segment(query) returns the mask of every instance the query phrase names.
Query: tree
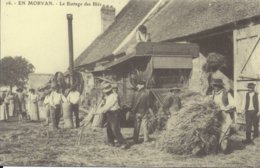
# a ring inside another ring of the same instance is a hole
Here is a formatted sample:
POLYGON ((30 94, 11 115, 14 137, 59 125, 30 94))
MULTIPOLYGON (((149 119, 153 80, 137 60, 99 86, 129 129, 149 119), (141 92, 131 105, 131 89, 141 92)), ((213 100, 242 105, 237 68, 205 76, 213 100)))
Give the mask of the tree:
POLYGON ((5 57, 0 60, 0 85, 10 86, 10 90, 13 86, 17 86, 21 87, 25 85, 28 79, 29 75, 29 74, 34 72, 34 67, 31 63, 21 56, 13 57, 7 56, 9 57, 5 57))

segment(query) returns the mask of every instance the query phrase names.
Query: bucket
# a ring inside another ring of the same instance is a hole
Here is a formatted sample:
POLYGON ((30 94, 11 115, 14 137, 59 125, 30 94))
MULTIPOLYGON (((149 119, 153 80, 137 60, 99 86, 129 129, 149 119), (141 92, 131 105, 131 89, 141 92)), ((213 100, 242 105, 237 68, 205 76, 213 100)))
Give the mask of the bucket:
POLYGON ((69 102, 64 102, 62 105, 63 114, 64 126, 66 128, 73 128, 73 119, 71 110, 71 106, 69 102))

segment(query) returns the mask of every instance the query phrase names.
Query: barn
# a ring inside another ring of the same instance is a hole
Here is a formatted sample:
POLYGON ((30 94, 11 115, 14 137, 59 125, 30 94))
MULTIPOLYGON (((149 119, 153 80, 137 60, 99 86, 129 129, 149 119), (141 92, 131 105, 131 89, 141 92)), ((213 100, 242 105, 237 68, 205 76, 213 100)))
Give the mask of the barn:
MULTIPOLYGON (((109 73, 106 67, 110 65, 108 69, 114 68, 121 64, 117 64, 115 60, 121 60, 126 58, 128 50, 131 46, 142 46, 144 51, 149 44, 137 44, 135 37, 135 33, 139 25, 145 25, 151 35, 152 42, 159 44, 165 43, 173 45, 177 43, 196 44, 200 47, 198 57, 193 57, 192 64, 188 81, 188 88, 205 94, 209 84, 205 78, 209 75, 202 71, 202 67, 205 63, 208 54, 212 52, 218 53, 222 55, 226 58, 226 65, 212 75, 214 77, 223 78, 226 88, 233 92, 237 105, 237 112, 242 112, 241 103, 246 90, 246 86, 247 82, 252 81, 257 84, 257 89, 259 89, 259 68, 260 58, 258 57, 260 50, 259 38, 260 34, 260 1, 256 0, 233 0, 235 1, 213 0, 169 1, 171 0, 149 1, 131 0, 119 14, 115 17, 114 22, 76 59, 75 64, 78 70, 103 76, 109 73)), ((156 59, 153 61, 159 64, 167 65, 164 59, 156 59)), ((131 62, 129 58, 122 62, 131 62)))

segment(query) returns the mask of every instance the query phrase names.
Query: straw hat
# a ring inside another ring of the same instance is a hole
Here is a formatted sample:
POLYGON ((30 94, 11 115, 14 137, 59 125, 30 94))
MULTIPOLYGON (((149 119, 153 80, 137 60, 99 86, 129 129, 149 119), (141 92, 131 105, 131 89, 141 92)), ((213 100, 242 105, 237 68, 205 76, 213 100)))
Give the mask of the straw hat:
POLYGON ((104 93, 106 93, 112 90, 113 88, 111 84, 106 82, 104 82, 101 84, 101 88, 104 93))

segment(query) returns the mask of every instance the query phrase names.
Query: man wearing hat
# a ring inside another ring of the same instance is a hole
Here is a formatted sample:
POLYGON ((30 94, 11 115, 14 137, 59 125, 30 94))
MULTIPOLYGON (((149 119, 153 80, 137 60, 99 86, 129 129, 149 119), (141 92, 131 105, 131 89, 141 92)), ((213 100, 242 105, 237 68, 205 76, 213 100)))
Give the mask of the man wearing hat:
POLYGON ((168 95, 165 98, 163 102, 162 107, 159 111, 160 118, 159 116, 158 121, 159 119, 158 123, 160 131, 162 129, 163 129, 167 120, 171 115, 172 114, 180 110, 181 106, 182 106, 180 96, 179 98, 178 94, 180 91, 180 89, 176 87, 172 88, 171 88, 168 95))
POLYGON ((73 85, 71 88, 71 89, 67 97, 67 100, 70 102, 71 106, 71 112, 74 113, 76 125, 76 128, 80 127, 79 126, 79 108, 80 94, 77 90, 77 85, 73 85))
POLYGON ((221 116, 222 120, 221 127, 221 131, 219 141, 220 146, 220 150, 223 152, 225 152, 227 148, 227 136, 229 133, 230 128, 233 122, 234 115, 235 103, 233 98, 231 94, 229 92, 228 93, 224 87, 224 83, 223 83, 222 79, 212 79, 212 80, 211 84, 213 88, 213 92, 212 97, 213 95, 213 101, 220 107, 221 111, 221 116))
POLYGON ((120 127, 120 123, 119 118, 120 108, 118 100, 118 96, 116 92, 113 92, 113 87, 110 83, 106 82, 103 82, 101 85, 102 90, 105 95, 104 96, 104 103, 102 107, 98 109, 97 110, 96 114, 102 114, 102 113, 106 115, 107 123, 107 136, 108 144, 112 146, 115 146, 115 139, 119 143, 122 149, 126 149, 128 147, 127 146, 126 142, 121 133, 120 127))
POLYGON ((59 85, 52 84, 52 91, 49 97, 49 99, 50 113, 52 122, 53 130, 55 130, 59 128, 60 127, 58 127, 61 115, 61 107, 62 103, 67 101, 67 100, 63 94, 59 93, 59 85))
POLYGON ((149 142, 148 122, 148 115, 146 115, 150 112, 153 113, 151 110, 151 103, 149 91, 147 90, 145 86, 146 82, 143 80, 139 80, 141 81, 137 81, 137 93, 134 97, 132 108, 132 112, 135 114, 134 131, 133 135, 133 139, 135 143, 139 143, 139 135, 141 126, 142 124, 144 137, 144 142, 149 142))
POLYGON ((243 104, 245 112, 246 128, 246 140, 242 141, 245 143, 252 143, 251 137, 251 133, 252 127, 254 128, 253 137, 253 138, 257 138, 259 135, 259 99, 258 94, 255 90, 255 84, 253 83, 248 83, 247 88, 248 88, 248 92, 246 94, 245 100, 243 103, 245 104, 243 104))
POLYGON ((17 92, 16 96, 18 97, 16 97, 18 105, 18 117, 19 121, 23 119, 24 116, 25 118, 26 112, 26 107, 25 98, 25 94, 23 93, 23 89, 21 88, 19 88, 15 91, 17 92))

